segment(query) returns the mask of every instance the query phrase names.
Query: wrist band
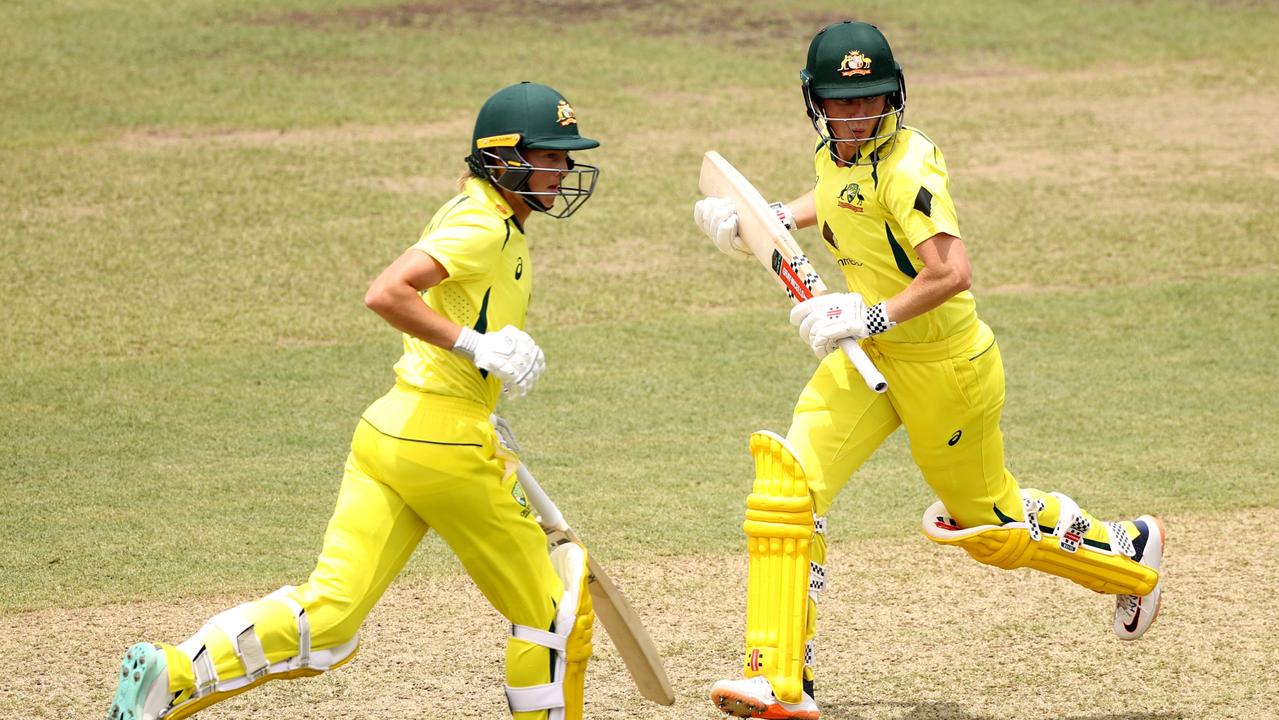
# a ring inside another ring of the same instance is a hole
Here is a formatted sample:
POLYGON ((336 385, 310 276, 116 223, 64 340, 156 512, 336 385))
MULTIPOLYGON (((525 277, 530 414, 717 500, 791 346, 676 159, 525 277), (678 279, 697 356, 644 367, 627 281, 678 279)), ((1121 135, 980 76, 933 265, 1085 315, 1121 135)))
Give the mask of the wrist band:
POLYGON ((796 230, 797 226, 793 214, 787 206, 781 202, 774 202, 769 205, 774 211, 783 225, 788 230, 796 230))
POLYGON ((885 300, 867 309, 866 324, 868 335, 875 335, 887 331, 897 324, 888 318, 885 300))
POLYGON ((469 327, 463 326, 453 347, 453 351, 463 356, 474 362, 480 334, 469 327))

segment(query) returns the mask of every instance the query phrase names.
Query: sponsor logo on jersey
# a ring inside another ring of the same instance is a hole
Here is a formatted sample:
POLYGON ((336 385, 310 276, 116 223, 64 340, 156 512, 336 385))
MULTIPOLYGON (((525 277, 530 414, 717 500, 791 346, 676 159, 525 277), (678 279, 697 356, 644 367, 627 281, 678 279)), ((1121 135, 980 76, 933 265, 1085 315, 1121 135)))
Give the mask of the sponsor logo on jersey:
POLYGON ((962 436, 962 430, 957 430, 950 438, 947 442, 948 446, 953 446, 957 444, 962 436))
POLYGON ((515 268, 514 275, 514 279, 518 280, 521 279, 523 272, 523 260, 522 256, 517 259, 517 264, 515 268))
POLYGON ((856 182, 847 184, 839 194, 837 201, 837 205, 842 208, 858 213, 864 212, 863 204, 866 198, 860 193, 860 186, 856 182))
POLYGON ((871 74, 870 66, 872 62, 872 58, 866 57, 860 50, 853 50, 845 55, 839 67, 840 74, 845 77, 861 76, 871 74))
POLYGON ((575 112, 567 100, 561 99, 558 104, 557 109, 557 122, 562 126, 575 125, 577 122, 575 112))

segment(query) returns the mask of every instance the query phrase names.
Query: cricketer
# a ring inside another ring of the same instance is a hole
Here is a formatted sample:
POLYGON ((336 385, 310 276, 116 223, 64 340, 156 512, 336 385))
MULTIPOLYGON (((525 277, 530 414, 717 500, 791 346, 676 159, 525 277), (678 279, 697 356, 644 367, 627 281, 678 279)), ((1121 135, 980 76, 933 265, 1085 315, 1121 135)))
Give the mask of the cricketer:
MULTIPOLYGON (((821 714, 813 696, 817 601, 826 584, 826 514, 841 489, 883 441, 904 425, 915 463, 938 499, 923 515, 924 535, 935 542, 961 547, 980 562, 1004 568, 1032 567, 1115 597, 1113 630, 1122 639, 1136 639, 1148 630, 1160 608, 1160 567, 1166 536, 1161 520, 1149 515, 1118 522, 1100 521, 1063 493, 1022 488, 1006 468, 999 422, 1006 391, 1001 355, 992 330, 979 318, 970 288, 971 268, 956 216, 943 153, 924 133, 903 123, 907 95, 904 76, 884 35, 873 25, 848 20, 825 27, 811 41, 801 79, 807 114, 819 136, 814 151, 815 187, 790 203, 773 203, 779 219, 791 229, 816 226, 847 281, 849 292, 819 295, 793 307, 789 319, 821 362, 799 397, 786 438, 759 432, 750 441, 756 464, 755 491, 748 500, 745 526, 750 553, 745 678, 715 682, 709 696, 721 711, 737 717, 817 719, 821 714), (842 338, 856 339, 888 381, 886 394, 868 389, 843 352, 831 352, 842 338)), ((737 233, 737 211, 730 200, 709 197, 695 203, 694 220, 724 254, 750 258, 737 233)))
POLYGON ((558 91, 526 81, 500 90, 486 100, 477 116, 461 192, 437 211, 418 242, 382 271, 366 293, 365 304, 403 334, 403 353, 395 367, 395 385, 365 410, 356 427, 337 500, 317 563, 308 580, 220 613, 180 645, 140 642, 125 653, 107 720, 177 720, 269 680, 315 675, 350 661, 360 647, 359 626, 429 529, 437 531, 488 600, 512 625, 505 652, 506 696, 512 715, 519 720, 574 720, 582 718, 585 667, 590 656, 593 619, 585 549, 567 542, 551 550, 517 483, 518 458, 499 442, 491 416, 502 393, 513 399, 530 392, 545 368, 544 353, 523 329, 534 275, 524 227, 534 212, 561 219, 571 215, 593 194, 599 168, 575 162, 569 153, 598 147, 598 142, 580 135, 575 110, 558 91))

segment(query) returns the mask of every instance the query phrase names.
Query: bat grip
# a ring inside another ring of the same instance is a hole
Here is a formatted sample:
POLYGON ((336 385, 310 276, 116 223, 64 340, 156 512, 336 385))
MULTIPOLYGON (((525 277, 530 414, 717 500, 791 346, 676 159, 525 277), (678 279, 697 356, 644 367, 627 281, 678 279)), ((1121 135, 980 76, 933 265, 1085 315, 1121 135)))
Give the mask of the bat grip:
POLYGON ((530 504, 540 517, 540 524, 545 528, 567 532, 569 529, 559 509, 540 486, 523 463, 520 463, 517 473, 520 483, 530 504))
POLYGON ((842 338, 837 343, 858 371, 869 388, 878 393, 884 393, 887 389, 888 385, 886 380, 857 342, 851 338, 842 338))

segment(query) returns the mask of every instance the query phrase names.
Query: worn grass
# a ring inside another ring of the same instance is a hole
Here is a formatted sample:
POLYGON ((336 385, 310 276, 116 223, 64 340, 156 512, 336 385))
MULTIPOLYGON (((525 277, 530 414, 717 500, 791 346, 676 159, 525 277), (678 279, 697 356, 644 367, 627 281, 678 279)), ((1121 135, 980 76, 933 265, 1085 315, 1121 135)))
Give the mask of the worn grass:
MULTIPOLYGON (((625 568, 719 568, 740 546, 741 497, 749 485, 746 435, 759 427, 784 430, 792 403, 814 362, 785 323, 784 301, 756 267, 731 263, 710 249, 689 220, 701 152, 720 149, 771 197, 788 198, 806 190, 813 137, 798 99, 803 46, 817 26, 844 15, 839 3, 806 3, 803 9, 748 3, 548 1, 526 26, 519 48, 494 49, 474 12, 448 2, 16 2, 0 6, 0 653, 20 658, 20 627, 58 637, 95 612, 157 618, 157 633, 177 638, 223 604, 299 580, 311 569, 358 412, 390 384, 398 337, 360 304, 371 277, 418 235, 437 205, 451 194, 476 106, 494 89, 519 78, 561 88, 573 101, 586 133, 605 143, 591 158, 605 169, 598 195, 568 222, 533 219, 537 285, 529 328, 548 351, 550 369, 533 396, 503 409, 519 430, 531 466, 598 553, 625 568), (195 611, 165 615, 168 598, 207 598, 195 611)), ((946 151, 983 317, 997 330, 1009 375, 1005 426, 1011 468, 1026 485, 1070 492, 1101 516, 1156 511, 1244 539, 1269 532, 1263 509, 1279 506, 1279 61, 1269 31, 1279 11, 1265 3, 966 3, 961 6, 873 1, 859 6, 889 34, 909 73, 909 120, 946 151)), ((931 696, 924 673, 841 666, 840 692, 860 699, 836 718, 1004 716, 1018 684, 1044 684, 1048 661, 1001 669, 1012 685, 985 685, 1000 646, 982 636, 939 635, 976 653, 953 683, 976 689, 952 699, 931 696)), ((832 534, 850 556, 912 539, 919 512, 930 500, 899 434, 851 482, 832 513, 832 534)), ((883 612, 883 628, 849 649, 897 648, 924 658, 918 636, 893 632, 920 617, 920 594, 887 582, 868 589, 850 581, 832 592, 837 613, 883 612)), ((1091 713, 1061 704, 1072 717, 1236 717, 1254 696, 1232 700, 1207 682, 1091 713)), ((703 624, 716 643, 694 646, 668 641, 681 659, 707 652, 679 681, 692 686, 734 670, 739 610, 654 617, 660 628, 703 624)), ((1223 683, 1259 666, 1255 654, 1210 650, 1224 632, 1209 613, 1142 642, 1153 659, 1185 639, 1220 663, 1223 683)), ((442 584, 435 624, 468 599, 448 552, 429 539, 406 573, 406 593, 442 584)), ((373 681, 320 681, 342 709, 356 686, 386 682, 398 699, 454 686, 475 688, 446 662, 373 681)), ((73 631, 79 656, 106 674, 120 644, 146 632, 145 622, 73 631)), ((1054 627, 1060 603, 1025 621, 985 620, 1011 643, 1067 632, 1054 627)), ((930 577, 959 591, 984 571, 949 563, 930 577)), ((38 696, 0 687, 11 714, 40 717, 38 696)), ((857 560, 890 578, 897 559, 888 548, 857 560)), ((466 655, 496 674, 498 638, 466 655)), ((378 622, 422 618, 393 599, 378 622)), ((373 664, 402 651, 393 638, 369 648, 373 664)), ((623 683, 605 659, 599 683, 614 689, 623 683)), ((489 13, 513 17, 518 2, 486 3, 489 13)), ((1105 644, 1104 624, 1069 627, 1105 644)), ((1279 640, 1270 625, 1252 629, 1261 640, 1279 640)), ((369 717, 395 716, 390 699, 369 717)))

